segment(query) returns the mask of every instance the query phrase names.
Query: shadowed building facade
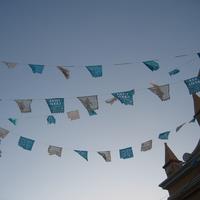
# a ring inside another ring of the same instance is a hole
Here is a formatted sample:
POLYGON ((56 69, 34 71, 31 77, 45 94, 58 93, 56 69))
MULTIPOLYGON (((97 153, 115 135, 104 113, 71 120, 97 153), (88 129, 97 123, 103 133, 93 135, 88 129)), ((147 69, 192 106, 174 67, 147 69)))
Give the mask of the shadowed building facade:
POLYGON ((168 200, 200 200, 200 139, 194 151, 190 154, 185 154, 184 159, 185 162, 180 161, 175 155, 166 143, 165 144, 165 165, 162 167, 164 168, 167 175, 167 179, 162 182, 159 186, 166 190, 168 190, 169 194, 169 196, 168 200))

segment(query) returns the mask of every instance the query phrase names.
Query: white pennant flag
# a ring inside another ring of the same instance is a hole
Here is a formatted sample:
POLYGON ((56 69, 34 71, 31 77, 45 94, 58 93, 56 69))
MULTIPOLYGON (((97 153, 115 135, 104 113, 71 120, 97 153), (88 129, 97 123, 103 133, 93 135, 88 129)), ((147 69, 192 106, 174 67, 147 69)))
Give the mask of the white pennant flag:
POLYGON ((8 62, 4 61, 2 62, 10 69, 12 69, 16 67, 17 63, 12 62, 8 62))
POLYGON ((67 115, 69 119, 74 120, 80 119, 79 111, 77 110, 73 111, 67 112, 67 115))
POLYGON ((169 84, 163 85, 160 86, 152 83, 152 86, 154 87, 148 88, 148 89, 155 94, 163 101, 169 100, 170 99, 169 90, 169 84))
POLYGON ((19 100, 20 99, 14 101, 18 104, 18 106, 19 108, 22 113, 26 113, 31 112, 31 107, 32 99, 21 99, 19 100))
POLYGON ((109 151, 98 151, 97 153, 103 157, 106 162, 111 162, 111 152, 109 151))
POLYGON ((69 79, 70 77, 70 71, 66 68, 63 66, 57 66, 58 69, 62 72, 66 79, 69 79))
POLYGON ((141 144, 141 151, 146 151, 152 149, 152 140, 148 140, 150 141, 147 141, 141 144))
POLYGON ((49 145, 48 150, 49 155, 56 155, 60 157, 61 157, 62 151, 62 147, 60 147, 49 145))
POLYGON ((117 98, 116 97, 112 97, 112 98, 105 100, 105 102, 111 105, 117 101, 117 98))
POLYGON ((0 138, 4 139, 7 135, 9 132, 9 131, 5 129, 0 127, 0 138))

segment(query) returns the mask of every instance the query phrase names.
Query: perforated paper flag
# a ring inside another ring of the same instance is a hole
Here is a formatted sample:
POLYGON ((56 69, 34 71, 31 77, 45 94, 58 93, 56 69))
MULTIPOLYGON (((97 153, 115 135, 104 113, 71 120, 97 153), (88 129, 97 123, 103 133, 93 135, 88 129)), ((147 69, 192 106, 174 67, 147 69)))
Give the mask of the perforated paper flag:
POLYGON ((176 132, 177 132, 187 123, 183 123, 176 128, 176 132))
POLYGON ((159 139, 166 140, 168 139, 170 131, 167 131, 159 134, 159 139))
POLYGON ((175 75, 181 71, 179 69, 175 69, 169 72, 169 74, 170 76, 175 75))
POLYGON ((12 124, 16 125, 17 121, 18 120, 14 118, 10 118, 8 119, 12 124))
POLYGON ((0 127, 0 138, 3 139, 6 137, 9 132, 9 131, 5 129, 0 127))
POLYGON ((22 147, 23 149, 31 151, 34 143, 35 141, 31 139, 20 136, 20 138, 18 142, 18 146, 22 147))
POLYGON ((107 162, 111 162, 111 152, 109 151, 98 151, 97 153, 102 156, 105 161, 107 162))
POLYGON ((192 94, 196 93, 200 91, 200 76, 196 76, 198 77, 195 77, 185 80, 184 81, 188 89, 190 94, 192 94))
POLYGON ((133 105, 133 96, 135 93, 135 91, 133 90, 128 91, 120 92, 112 93, 113 96, 119 100, 122 104, 129 105, 133 105))
POLYGON ((148 140, 150 141, 147 141, 141 144, 141 151, 147 151, 151 149, 152 149, 152 140, 148 140))
POLYGON ((96 77, 101 77, 102 75, 102 65, 95 65, 91 66, 86 66, 86 67, 92 76, 93 77, 98 78, 96 77))
POLYGON ((66 67, 62 66, 57 66, 58 69, 62 72, 66 79, 69 79, 70 77, 70 72, 66 67))
POLYGON ((47 123, 50 124, 55 124, 56 122, 56 120, 54 116, 53 115, 49 115, 47 118, 47 123))
POLYGON ((80 119, 79 111, 77 110, 73 111, 67 112, 67 115, 69 119, 74 120, 80 119))
POLYGON ((98 109, 98 100, 97 95, 92 95, 94 96, 87 96, 81 97, 77 97, 83 105, 87 110, 90 116, 98 114, 94 111, 98 109))
POLYGON ((170 89, 169 88, 169 84, 163 85, 160 86, 152 83, 153 87, 149 88, 148 89, 155 94, 163 101, 169 100, 170 99, 170 95, 169 93, 170 89))
POLYGON ((49 155, 58 155, 56 156, 61 157, 62 151, 62 147, 60 147, 49 145, 48 150, 49 155))
POLYGON ((78 150, 73 150, 76 152, 82 157, 86 160, 88 161, 88 151, 78 150))
POLYGON ((121 149, 119 151, 121 160, 122 159, 126 159, 134 157, 133 156, 133 154, 132 147, 127 147, 129 148, 121 149))
POLYGON ((12 62, 8 62, 4 61, 2 62, 10 69, 12 69, 16 67, 17 63, 12 62))
POLYGON ((46 99, 46 101, 48 105, 51 112, 52 113, 64 113, 64 98, 49 98, 51 99, 46 99))
POLYGON ((146 61, 142 62, 152 71, 155 71, 159 69, 159 64, 153 60, 148 60, 150 61, 146 61))
POLYGON ((33 64, 29 64, 30 68, 31 68, 33 73, 37 73, 41 74, 43 72, 44 66, 44 65, 33 64))
POLYGON ((111 105, 118 100, 116 99, 118 98, 113 97, 112 98, 105 100, 105 102, 111 105))
POLYGON ((19 100, 15 100, 15 101, 18 105, 19 108, 22 113, 27 113, 31 112, 31 107, 32 99, 17 99, 19 100))

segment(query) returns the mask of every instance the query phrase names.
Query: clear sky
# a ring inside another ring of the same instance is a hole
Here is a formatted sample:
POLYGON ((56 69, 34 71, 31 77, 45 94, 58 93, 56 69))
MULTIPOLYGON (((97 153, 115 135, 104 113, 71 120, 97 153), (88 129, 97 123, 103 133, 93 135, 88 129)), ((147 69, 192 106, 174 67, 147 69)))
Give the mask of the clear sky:
POLYGON ((197 123, 185 125, 179 132, 175 132, 176 127, 184 122, 188 122, 193 117, 193 102, 183 81, 197 75, 199 68, 200 60, 196 54, 200 49, 200 28, 199 24, 200 14, 199 10, 200 4, 199 0, 167 0, 100 0, 56 0, 0 0, 0 61, 19 62, 15 69, 7 69, 3 63, 0 64, 0 85, 1 97, 0 108, 1 112, 0 121, 0 126, 11 131, 1 143, 2 156, 0 160, 0 200, 128 200, 159 200, 168 194, 157 186, 167 177, 162 167, 164 163, 164 141, 158 140, 158 134, 168 130, 172 131, 168 143, 180 160, 185 152, 192 152, 199 138, 199 127, 197 123), (65 97, 65 113, 55 115, 57 120, 56 125, 48 125, 45 118, 51 112, 43 99, 53 97, 65 97), (118 102, 111 106, 105 103, 106 99, 110 97, 112 92, 131 90, 135 88, 134 106, 125 106, 118 102), (90 117, 76 96, 98 95, 99 107, 97 116, 90 117), (151 82, 162 84, 170 83, 170 100, 163 102, 147 89, 151 82), (32 114, 21 114, 13 99, 29 98, 33 99, 32 106, 32 114), (84 65, 103 64, 103 78, 92 78, 84 65), (24 150, 17 145, 20 135, 36 140, 31 152, 24 150), (63 157, 49 156, 47 152, 48 145, 63 146, 63 157), (125 160, 119 158, 119 149, 133 146, 134 158, 125 160), (150 59, 157 59, 160 64, 160 70, 152 72, 141 62, 150 59), (71 66, 71 78, 67 81, 55 66, 60 64, 71 66), (33 74, 27 64, 49 64, 45 68, 43 74, 33 74), (107 163, 95 152, 99 150, 112 150, 112 163, 107 163), (140 152, 140 143, 153 139, 153 149, 147 152, 140 152), (67 117, 66 112, 79 109, 81 119, 71 122, 67 117), (89 161, 87 162, 72 150, 89 150, 89 161), (180 68, 180 73, 172 77, 167 73, 174 68, 180 68), (18 119, 17 126, 12 125, 7 119, 14 116, 18 119), (132 61, 131 65, 117 66, 112 64, 132 61), (189 56, 175 58, 175 55, 187 54, 189 56))

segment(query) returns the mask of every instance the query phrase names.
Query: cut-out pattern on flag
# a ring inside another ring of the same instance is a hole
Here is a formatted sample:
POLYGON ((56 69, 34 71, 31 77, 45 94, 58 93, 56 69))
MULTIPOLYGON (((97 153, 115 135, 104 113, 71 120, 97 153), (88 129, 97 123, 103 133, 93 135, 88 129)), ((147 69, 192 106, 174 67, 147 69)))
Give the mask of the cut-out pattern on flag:
POLYGON ((87 96, 81 97, 77 97, 83 105, 87 110, 90 116, 98 114, 94 111, 98 109, 98 100, 97 95, 92 95, 94 96, 87 96))
POLYGON ((18 105, 19 108, 22 113, 27 113, 31 112, 31 107, 32 99, 19 99, 15 100, 15 101, 18 105))
POLYGON ((22 147, 23 149, 31 151, 34 143, 35 141, 31 139, 20 136, 20 138, 18 142, 18 146, 22 147))
POLYGON ((17 121, 18 120, 14 118, 10 118, 8 119, 12 124, 16 125, 17 121))
POLYGON ((159 64, 153 60, 148 60, 150 61, 146 61, 142 62, 152 71, 155 71, 159 69, 159 64))
POLYGON ((93 77, 97 78, 98 77, 102 77, 102 65, 95 65, 91 66, 86 66, 87 70, 89 71, 92 76, 93 77))
POLYGON ((0 138, 3 139, 6 137, 9 132, 9 131, 5 129, 0 127, 0 138))
POLYGON ((16 67, 17 63, 12 62, 8 62, 4 61, 2 62, 10 69, 12 69, 16 67))
POLYGON ((79 111, 77 110, 73 111, 67 112, 67 115, 70 120, 75 120, 80 119, 79 111))
POLYGON ((58 155, 56 156, 61 157, 62 151, 62 147, 60 147, 49 145, 48 150, 48 154, 51 155, 58 155))
POLYGON ((147 141, 141 144, 141 151, 147 151, 151 149, 152 149, 152 140, 148 140, 150 141, 147 141))
POLYGON ((113 93, 112 94, 115 98, 119 100, 122 104, 129 105, 133 105, 133 96, 135 93, 135 91, 134 90, 130 90, 130 91, 119 92, 113 93))
POLYGON ((133 154, 132 147, 127 147, 129 148, 121 149, 119 151, 120 155, 120 159, 126 159, 134 157, 133 156, 133 154))
POLYGON ((148 89, 155 94, 163 101, 169 100, 170 99, 170 95, 169 93, 170 89, 169 88, 169 84, 163 85, 160 86, 153 83, 152 84, 153 87, 149 88, 148 89))
POLYGON ((194 108, 194 119, 196 119, 200 127, 200 97, 198 95, 194 94, 191 96, 193 96, 194 108))
POLYGON ((73 150, 76 152, 82 157, 86 160, 88 161, 88 151, 78 150, 73 150))
POLYGON ((113 97, 112 98, 105 100, 105 102, 111 105, 118 100, 116 99, 118 98, 113 97))
POLYGON ((69 79, 70 77, 70 72, 66 67, 62 66, 57 66, 58 69, 62 72, 66 79, 69 79))
POLYGON ((49 115, 47 118, 47 123, 50 124, 55 124, 56 122, 56 120, 54 116, 53 115, 49 115))
POLYGON ((200 76, 196 76, 198 77, 195 77, 185 80, 184 81, 188 89, 190 94, 192 94, 196 93, 200 91, 200 76))
POLYGON ((175 75, 181 71, 179 69, 175 69, 169 72, 170 77, 171 76, 175 75))
POLYGON ((49 98, 51 99, 46 99, 47 105, 48 105, 51 112, 52 113, 64 113, 64 98, 49 98))
POLYGON ((183 123, 176 128, 176 132, 177 132, 187 123, 183 123))
POLYGON ((168 139, 170 132, 171 131, 167 131, 159 134, 159 139, 166 140, 168 139))
POLYGON ((111 152, 109 151, 98 151, 97 153, 102 156, 105 161, 107 162, 111 162, 111 152))
POLYGON ((29 64, 30 68, 31 68, 33 73, 37 73, 42 74, 44 67, 44 65, 34 64, 29 64))

